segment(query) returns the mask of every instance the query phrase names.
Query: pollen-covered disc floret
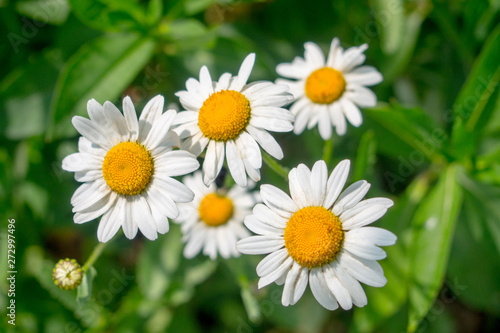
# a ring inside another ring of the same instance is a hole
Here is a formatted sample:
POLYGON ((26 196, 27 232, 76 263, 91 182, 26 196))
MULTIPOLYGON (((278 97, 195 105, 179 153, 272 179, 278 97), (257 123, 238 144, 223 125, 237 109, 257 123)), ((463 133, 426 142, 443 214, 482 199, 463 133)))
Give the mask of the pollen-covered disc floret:
POLYGON ((345 90, 346 84, 342 73, 330 67, 324 67, 319 69, 318 69, 311 73, 306 80, 305 87, 305 94, 312 102, 320 104, 329 104, 335 101, 341 97, 345 90))
POLYGON ((250 214, 252 208, 260 199, 260 195, 255 192, 250 192, 251 186, 244 188, 236 186, 226 190, 216 188, 214 183, 208 186, 203 183, 202 173, 198 171, 191 175, 184 177, 183 181, 194 193, 194 198, 192 202, 180 205, 180 215, 175 221, 180 224, 185 244, 184 255, 189 260, 201 252, 214 260, 218 255, 224 258, 236 257, 240 255, 235 246, 237 240, 250 235, 248 231, 243 225, 243 221, 246 215, 250 214))
POLYGON ((350 161, 344 159, 333 171, 328 178, 326 163, 322 161, 316 162, 310 171, 303 163, 291 170, 289 176, 290 196, 274 186, 268 185, 261 185, 261 194, 264 204, 257 204, 253 210, 253 214, 245 217, 245 225, 257 235, 242 239, 237 244, 237 249, 244 254, 269 254, 256 266, 259 277, 259 289, 273 282, 284 285, 282 304, 286 306, 295 304, 302 296, 308 283, 314 296, 321 305, 331 311, 339 307, 349 309, 354 305, 361 307, 367 304, 367 299, 360 282, 371 286, 380 287, 386 283, 382 268, 377 261, 386 257, 386 253, 378 246, 394 245, 397 236, 384 229, 366 226, 382 217, 393 203, 389 198, 375 198, 362 200, 370 186, 366 181, 358 181, 342 191, 348 176, 350 161))
POLYGON ((225 141, 235 139, 246 127, 250 119, 250 104, 247 98, 239 92, 232 90, 224 90, 214 93, 205 101, 200 109, 198 120, 199 126, 204 136, 212 140, 221 141, 225 141))
POLYGON ((297 57, 290 63, 283 63, 278 65, 276 70, 279 75, 294 80, 282 79, 275 80, 279 84, 287 84, 290 88, 290 92, 294 95, 295 101, 289 110, 295 115, 294 134, 300 134, 306 129, 312 129, 317 125, 321 136, 325 141, 331 137, 333 127, 338 135, 345 135, 347 128, 347 121, 358 128, 362 123, 362 116, 359 108, 375 106, 377 101, 375 94, 366 87, 381 83, 382 75, 372 66, 361 66, 365 60, 364 52, 368 47, 366 43, 358 47, 352 47, 344 51, 338 39, 334 38, 331 43, 329 53, 326 59, 320 47, 314 43, 308 42, 304 44, 305 52, 304 58, 297 57))
POLYGON ((193 194, 187 187, 171 177, 187 174, 197 169, 199 164, 195 156, 186 151, 172 149, 180 146, 179 136, 169 129, 177 112, 171 109, 163 113, 164 100, 162 96, 157 96, 147 103, 139 119, 130 98, 126 97, 123 101, 123 115, 110 101, 101 105, 94 100, 90 100, 87 106, 90 119, 79 117, 73 117, 73 124, 82 136, 79 141, 79 152, 65 157, 62 163, 63 170, 75 172, 75 180, 83 183, 75 192, 71 199, 75 223, 84 223, 102 216, 97 232, 99 241, 105 242, 112 238, 121 227, 126 237, 130 239, 134 238, 139 230, 147 238, 154 241, 159 233, 166 233, 169 229, 169 218, 176 218, 179 213, 177 203, 192 201, 193 194))
POLYGON ((215 193, 208 193, 201 201, 199 207, 199 212, 200 218, 206 225, 211 226, 219 226, 224 224, 228 222, 233 215, 234 209, 233 203, 229 197, 215 193))
POLYGON ((134 195, 139 194, 144 191, 146 187, 149 183, 153 174, 154 164, 151 154, 141 145, 135 142, 121 142, 108 151, 104 159, 103 166, 103 176, 108 186, 115 192, 122 195, 134 195))
POLYGON ((60 289, 67 290, 73 290, 77 288, 81 283, 83 276, 83 271, 81 267, 75 259, 67 259, 61 259, 55 266, 53 270, 53 276, 54 284, 58 286, 60 289))
POLYGON ((330 211, 323 207, 304 207, 293 214, 288 222, 284 232, 285 247, 292 258, 299 264, 304 267, 312 268, 321 266, 332 261, 340 251, 343 239, 343 233, 341 224, 338 218, 330 211))
POLYGON ((197 156, 206 150, 202 171, 204 184, 209 185, 215 180, 226 160, 229 172, 238 185, 244 187, 247 183, 247 176, 254 181, 260 181, 260 169, 262 165, 262 156, 260 147, 272 156, 278 159, 283 158, 282 148, 267 131, 280 132, 292 131, 294 118, 291 112, 282 107, 292 101, 292 95, 288 93, 288 85, 277 85, 271 82, 263 81, 247 83, 255 61, 255 54, 251 54, 246 57, 241 66, 237 76, 233 76, 229 73, 222 74, 217 82, 213 81, 206 66, 201 67, 199 81, 193 78, 186 80, 186 91, 180 91, 176 93, 185 111, 179 112, 174 122, 176 126, 175 130, 183 141, 181 148, 188 150, 197 156))

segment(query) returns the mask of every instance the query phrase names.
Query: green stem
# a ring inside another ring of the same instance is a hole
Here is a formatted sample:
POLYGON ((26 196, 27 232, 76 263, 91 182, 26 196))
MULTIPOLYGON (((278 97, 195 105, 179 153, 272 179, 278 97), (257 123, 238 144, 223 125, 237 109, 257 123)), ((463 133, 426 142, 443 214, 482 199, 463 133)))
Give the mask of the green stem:
POLYGON ((98 243, 93 250, 91 254, 82 268, 84 272, 88 270, 94 263, 99 257, 105 247, 107 243, 98 243))
POLYGON ((325 141, 323 149, 323 156, 322 158, 325 162, 328 165, 331 159, 333 150, 333 134, 332 137, 326 141, 325 141))
POLYGON ((268 166, 274 171, 285 179, 285 181, 288 181, 288 177, 289 169, 285 167, 278 163, 278 162, 265 152, 263 152, 263 159, 264 163, 268 166))

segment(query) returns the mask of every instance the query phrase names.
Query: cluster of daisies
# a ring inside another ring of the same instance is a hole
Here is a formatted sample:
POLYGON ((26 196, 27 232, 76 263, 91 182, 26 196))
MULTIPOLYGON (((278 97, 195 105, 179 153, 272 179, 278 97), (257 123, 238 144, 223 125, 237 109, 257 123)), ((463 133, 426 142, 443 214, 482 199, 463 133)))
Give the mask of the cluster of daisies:
POLYGON ((138 118, 130 97, 123 98, 123 112, 110 102, 100 104, 93 99, 88 102, 88 118, 75 116, 72 122, 80 134, 79 151, 66 157, 62 163, 63 169, 74 172, 76 180, 83 183, 71 198, 75 223, 85 223, 101 217, 97 232, 99 242, 108 242, 121 228, 128 239, 134 238, 139 230, 146 238, 153 240, 169 231, 169 219, 181 225, 185 244, 184 255, 190 259, 201 252, 212 259, 235 257, 241 254, 267 255, 257 267, 260 288, 273 282, 284 285, 282 302, 285 306, 296 303, 300 299, 308 284, 314 296, 322 306, 330 310, 366 305, 367 299, 360 282, 380 288, 387 282, 378 261, 387 255, 380 247, 395 244, 396 236, 387 230, 366 226, 382 217, 393 203, 387 198, 363 199, 370 186, 366 181, 355 182, 342 192, 348 176, 350 165, 349 159, 340 162, 329 176, 325 161, 319 161, 310 169, 302 163, 288 173, 290 196, 273 185, 260 185, 260 193, 252 190, 261 177, 262 149, 277 160, 284 157, 281 147, 269 132, 290 132, 299 133, 317 126, 324 141, 332 137, 333 127, 340 136, 346 132, 346 120, 354 126, 362 125, 360 108, 376 105, 376 95, 366 87, 382 82, 382 76, 374 67, 360 66, 365 60, 366 45, 343 50, 335 37, 326 59, 320 48, 311 42, 305 44, 305 56, 277 66, 277 72, 286 79, 247 83, 255 62, 255 54, 247 55, 236 76, 224 72, 215 82, 205 66, 200 69, 199 79, 188 78, 185 90, 176 93, 185 111, 164 110, 164 98, 159 95, 150 100, 138 118), (230 188, 217 188, 215 181, 223 170, 227 171, 236 184, 230 188), (181 182, 173 177, 185 176, 181 182))

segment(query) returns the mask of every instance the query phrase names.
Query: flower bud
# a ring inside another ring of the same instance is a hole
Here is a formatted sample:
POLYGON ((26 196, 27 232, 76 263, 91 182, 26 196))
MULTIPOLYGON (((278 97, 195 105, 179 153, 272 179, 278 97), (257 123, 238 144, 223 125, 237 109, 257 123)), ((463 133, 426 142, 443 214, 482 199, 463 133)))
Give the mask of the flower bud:
POLYGON ((73 290, 77 288, 80 284, 82 280, 83 275, 83 271, 81 267, 75 259, 61 259, 55 266, 53 270, 53 277, 55 285, 64 290, 73 290))

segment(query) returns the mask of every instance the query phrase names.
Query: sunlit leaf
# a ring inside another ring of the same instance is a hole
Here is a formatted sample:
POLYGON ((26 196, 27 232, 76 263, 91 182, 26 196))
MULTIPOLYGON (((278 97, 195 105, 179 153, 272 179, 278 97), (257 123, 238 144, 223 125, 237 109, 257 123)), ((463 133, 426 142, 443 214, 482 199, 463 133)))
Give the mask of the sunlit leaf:
POLYGON ((462 205, 462 190, 457 181, 457 166, 452 164, 443 172, 437 184, 430 193, 423 200, 412 222, 413 234, 409 249, 410 257, 410 275, 409 298, 410 304, 408 330, 414 332, 431 307, 442 285, 446 269, 456 221, 462 205))
MULTIPOLYGON (((127 35, 108 35, 100 37, 81 47, 79 51, 71 57, 59 77, 54 96, 52 111, 53 115, 53 121, 56 125, 65 117, 77 114, 82 115, 86 114, 86 103, 93 98, 102 103, 107 100, 113 100, 117 98, 136 76, 145 65, 151 56, 155 45, 153 41, 138 35, 127 35)), ((64 128, 68 128, 69 123, 64 123, 64 128)))
POLYGON ((500 24, 490 35, 480 54, 474 64, 473 68, 458 97, 455 102, 453 109, 454 115, 456 119, 453 130, 453 142, 455 150, 455 156, 459 159, 465 160, 471 156, 475 151, 483 129, 488 123, 491 116, 495 110, 499 110, 497 101, 500 97, 499 89, 500 75, 500 64, 498 61, 498 54, 500 54, 500 24))
POLYGON ((145 10, 139 5, 137 1, 129 0, 69 0, 74 14, 83 22, 87 25, 95 29, 112 32, 135 31, 142 30, 146 21, 145 10))
POLYGON ((84 273, 80 286, 78 286, 77 291, 77 298, 76 296, 77 301, 80 306, 85 305, 90 299, 92 295, 92 284, 94 279, 97 274, 97 273, 93 266, 90 266, 86 272, 84 273))

